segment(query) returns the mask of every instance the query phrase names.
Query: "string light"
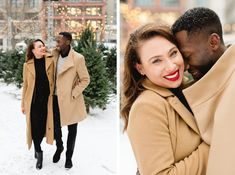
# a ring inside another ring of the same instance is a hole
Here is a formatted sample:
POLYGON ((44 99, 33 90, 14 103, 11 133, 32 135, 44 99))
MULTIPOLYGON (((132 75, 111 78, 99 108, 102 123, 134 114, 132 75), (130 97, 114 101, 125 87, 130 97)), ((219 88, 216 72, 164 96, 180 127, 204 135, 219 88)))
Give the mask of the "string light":
MULTIPOLYGON (((55 22, 58 18, 58 20, 62 20, 64 24, 60 27, 55 27, 55 29, 54 33, 57 33, 61 31, 59 30, 67 30, 72 32, 78 35, 83 29, 83 28, 87 27, 90 22, 92 28, 96 31, 97 28, 101 31, 105 30, 105 24, 102 23, 102 21, 106 21, 105 19, 107 16, 102 15, 102 6, 96 6, 92 7, 88 6, 87 7, 83 9, 83 6, 81 9, 81 6, 65 5, 64 2, 52 2, 51 6, 54 8, 54 16, 52 17, 55 22), (97 17, 99 18, 94 18, 97 17)), ((26 20, 12 20, 10 21, 13 28, 12 35, 16 35, 20 33, 39 33, 41 32, 47 35, 47 16, 48 6, 44 5, 37 13, 37 14, 30 18, 26 20)), ((2 34, 7 34, 8 30, 8 26, 5 27, 0 30, 1 35, 2 34)))

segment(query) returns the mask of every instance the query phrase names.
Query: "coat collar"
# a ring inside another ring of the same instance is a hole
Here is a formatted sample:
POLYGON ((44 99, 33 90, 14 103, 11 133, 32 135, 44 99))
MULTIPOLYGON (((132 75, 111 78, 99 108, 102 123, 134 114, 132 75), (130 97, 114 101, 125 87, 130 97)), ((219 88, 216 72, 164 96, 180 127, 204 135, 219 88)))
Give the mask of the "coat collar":
POLYGON ((183 91, 187 100, 192 108, 193 108, 212 97, 214 94, 223 88, 233 72, 234 72, 235 68, 235 45, 231 45, 224 53, 209 71, 198 81, 191 86, 187 88, 183 91))
MULTIPOLYGON (((34 59, 30 59, 30 60, 26 62, 26 64, 30 73, 34 76, 35 76, 35 70, 34 63, 34 59)), ((45 61, 46 69, 47 72, 50 66, 53 62, 53 60, 49 57, 53 57, 52 56, 51 54, 47 54, 45 57, 45 61)))
POLYGON ((169 89, 158 86, 152 83, 150 80, 146 79, 145 79, 142 84, 145 89, 151 90, 158 94, 167 100, 167 101, 170 105, 179 115, 186 123, 189 126, 197 133, 199 134, 199 131, 195 121, 194 117, 188 110, 181 102, 169 89))
MULTIPOLYGON (((75 52, 72 48, 71 46, 68 56, 67 57, 67 58, 63 64, 61 69, 59 73, 60 74, 64 73, 65 71, 72 67, 74 67, 74 60, 73 62, 74 52, 75 52)), ((55 58, 55 64, 56 66, 60 55, 59 51, 56 49, 53 51, 53 54, 55 58)))

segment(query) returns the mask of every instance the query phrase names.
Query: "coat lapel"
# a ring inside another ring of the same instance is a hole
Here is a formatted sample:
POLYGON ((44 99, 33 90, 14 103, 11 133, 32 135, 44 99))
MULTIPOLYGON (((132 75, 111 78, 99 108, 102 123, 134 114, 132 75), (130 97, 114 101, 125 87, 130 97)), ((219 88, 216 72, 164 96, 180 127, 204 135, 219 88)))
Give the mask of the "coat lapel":
POLYGON ((176 96, 171 96, 167 98, 167 100, 169 103, 179 115, 187 124, 188 125, 198 134, 199 134, 199 131, 194 117, 188 110, 180 101, 176 96))
POLYGON ((150 80, 146 79, 145 81, 144 79, 143 85, 145 88, 153 91, 157 93, 167 100, 172 107, 179 115, 185 122, 188 126, 192 128, 195 132, 199 134, 199 131, 195 121, 194 117, 188 110, 181 102, 171 91, 166 88, 160 87, 153 84, 150 80))
POLYGON ((26 63, 27 65, 27 67, 30 73, 35 77, 35 72, 34 61, 35 60, 31 59, 26 63))
POLYGON ((45 61, 46 67, 46 72, 47 72, 50 66, 53 62, 53 60, 49 58, 46 57, 45 61))
POLYGON ((59 57, 59 51, 57 49, 53 49, 52 51, 52 55, 54 63, 55 70, 54 71, 54 78, 56 81, 56 74, 57 68, 57 64, 59 57))
POLYGON ((66 71, 70 68, 74 66, 73 59, 70 57, 69 56, 62 66, 62 68, 60 72, 58 73, 61 74, 66 71))
MULTIPOLYGON (((64 63, 58 75, 62 74, 64 72, 69 69, 69 68, 74 66, 73 57, 73 49, 71 48, 67 59, 64 63)), ((57 64, 60 54, 58 50, 56 49, 55 48, 52 52, 52 55, 54 59, 53 58, 55 67, 57 70, 57 64)), ((56 75, 56 69, 54 72, 54 78, 56 75)))

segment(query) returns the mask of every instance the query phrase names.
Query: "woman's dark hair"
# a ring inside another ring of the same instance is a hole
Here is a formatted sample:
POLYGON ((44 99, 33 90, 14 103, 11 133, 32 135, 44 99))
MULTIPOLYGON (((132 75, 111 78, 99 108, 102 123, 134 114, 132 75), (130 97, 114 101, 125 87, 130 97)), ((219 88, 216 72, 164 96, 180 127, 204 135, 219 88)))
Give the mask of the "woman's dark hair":
POLYGON ((138 52, 139 47, 142 42, 150 39, 156 36, 160 36, 167 39, 169 41, 177 46, 177 43, 169 27, 167 26, 162 26, 152 23, 151 24, 147 24, 139 28, 131 34, 128 42, 127 45, 124 57, 124 68, 123 83, 122 88, 123 90, 122 95, 121 116, 123 119, 125 124, 124 129, 125 130, 127 129, 130 109, 133 103, 141 92, 143 91, 143 86, 142 88, 141 83, 144 78, 144 76, 139 73, 136 69, 135 67, 136 63, 141 63, 140 58, 138 52))
POLYGON ((34 43, 36 42, 40 42, 45 46, 44 42, 40 39, 36 39, 36 40, 31 41, 28 45, 26 53, 26 58, 25 62, 29 61, 29 60, 34 58, 34 55, 32 51, 34 48, 34 43))

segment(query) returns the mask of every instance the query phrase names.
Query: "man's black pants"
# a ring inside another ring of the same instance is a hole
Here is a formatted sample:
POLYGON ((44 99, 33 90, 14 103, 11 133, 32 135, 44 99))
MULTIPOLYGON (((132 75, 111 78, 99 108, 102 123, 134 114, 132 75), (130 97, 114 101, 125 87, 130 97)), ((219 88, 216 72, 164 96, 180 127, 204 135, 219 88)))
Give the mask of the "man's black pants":
MULTIPOLYGON (((62 149, 63 145, 62 136, 61 126, 60 117, 59 107, 58 103, 58 99, 56 95, 54 95, 53 98, 53 105, 54 123, 54 137, 56 141, 57 150, 58 149, 62 149)), ((66 159, 71 159, 72 157, 75 145, 77 132, 77 123, 70 125, 68 125, 67 148, 66 155, 66 159)))

